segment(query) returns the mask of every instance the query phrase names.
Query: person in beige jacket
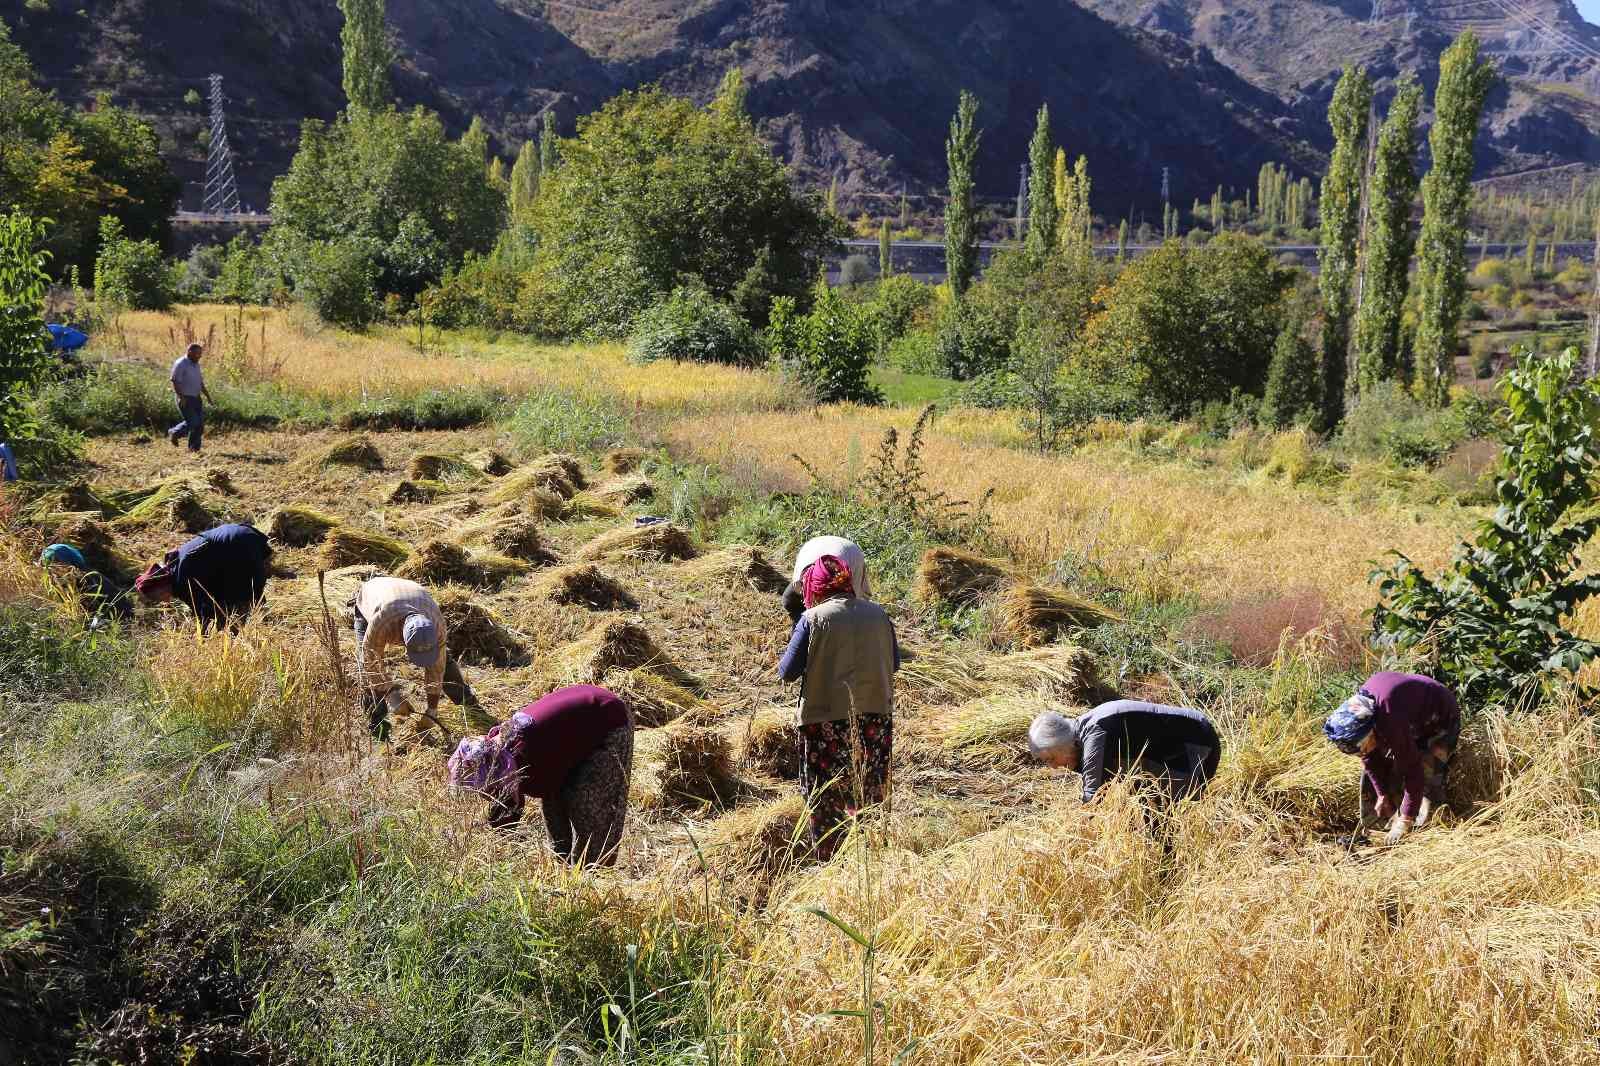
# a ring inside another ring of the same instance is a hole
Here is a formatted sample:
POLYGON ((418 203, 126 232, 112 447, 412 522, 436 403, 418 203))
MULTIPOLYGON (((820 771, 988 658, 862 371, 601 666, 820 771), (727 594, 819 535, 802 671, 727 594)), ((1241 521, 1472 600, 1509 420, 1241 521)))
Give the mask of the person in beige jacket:
POLYGON ((408 580, 380 575, 362 583, 351 604, 355 615, 358 677, 374 734, 387 737, 391 718, 397 722, 413 713, 389 671, 384 652, 399 647, 408 663, 423 670, 427 718, 437 725, 440 695, 448 695, 455 704, 474 711, 479 705, 446 647, 447 627, 437 602, 423 586, 408 580))
POLYGON ((881 606, 857 595, 851 571, 838 556, 823 556, 807 569, 802 580, 806 609, 797 622, 778 669, 784 682, 802 681, 798 725, 801 743, 800 780, 808 801, 811 836, 820 858, 832 856, 849 824, 861 809, 881 804, 887 798, 892 747, 893 674, 899 665, 899 651, 892 622, 881 606))

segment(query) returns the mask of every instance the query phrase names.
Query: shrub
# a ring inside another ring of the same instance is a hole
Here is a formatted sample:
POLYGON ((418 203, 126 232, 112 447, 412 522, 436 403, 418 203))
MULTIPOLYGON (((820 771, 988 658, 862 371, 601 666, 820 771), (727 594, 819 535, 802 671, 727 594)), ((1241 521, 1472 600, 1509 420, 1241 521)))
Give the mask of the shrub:
POLYGON ((952 303, 941 317, 935 336, 935 344, 939 373, 957 380, 966 380, 1007 367, 1011 359, 1014 322, 995 314, 996 308, 969 299, 952 303))
POLYGON ((496 330, 516 328, 518 321, 520 275, 510 263, 495 255, 484 257, 469 253, 459 269, 447 272, 438 286, 425 291, 419 301, 428 303, 433 309, 433 324, 445 328, 475 327, 496 330))
POLYGON ((47 227, 27 216, 19 213, 0 215, 0 435, 14 442, 24 435, 31 436, 24 405, 30 391, 50 374, 51 361, 47 353, 43 315, 48 279, 45 270, 46 256, 38 249, 47 227))
POLYGON ((865 255, 854 254, 849 256, 842 262, 840 270, 840 283, 845 286, 853 287, 864 284, 872 279, 874 272, 871 264, 865 255))
POLYGON ((1472 338, 1470 347, 1472 355, 1472 367, 1475 378, 1482 380, 1493 378, 1496 364, 1495 345, 1492 338, 1485 336, 1472 338))
POLYGON ((101 245, 95 264, 95 286, 96 298, 124 308, 139 310, 166 310, 176 300, 177 289, 174 271, 163 259, 160 246, 152 240, 131 240, 125 237, 122 224, 116 217, 108 215, 102 218, 100 227, 101 245))
POLYGON ((750 366, 760 362, 763 354, 757 336, 732 307, 718 300, 702 288, 680 286, 665 298, 654 303, 635 319, 629 340, 629 357, 640 363, 664 359, 750 366))
POLYGON ((941 376, 945 372, 935 333, 930 330, 918 329, 901 336, 888 345, 885 359, 889 365, 908 373, 941 376))
POLYGON ((623 444, 628 436, 628 422, 618 398, 598 393, 579 394, 550 389, 541 391, 518 406, 507 422, 506 429, 531 453, 568 452, 597 452, 623 444))
POLYGON ((309 241, 304 250, 304 258, 295 273, 296 292, 322 321, 353 330, 363 330, 379 318, 380 310, 376 290, 378 271, 373 251, 355 240, 309 241))
POLYGON ((783 296, 774 301, 767 344, 786 372, 811 392, 818 403, 850 402, 863 403, 882 403, 882 395, 869 381, 869 371, 875 345, 869 314, 862 307, 847 303, 827 285, 825 278, 818 278, 813 309, 807 315, 798 315, 793 299, 783 296))
POLYGON ((1359 396, 1349 409, 1340 430, 1339 447, 1351 457, 1388 460, 1404 465, 1432 466, 1469 434, 1465 421, 1468 412, 1464 410, 1436 410, 1418 402, 1397 382, 1385 382, 1359 396))
POLYGON ((908 275, 892 275, 878 281, 868 302, 879 341, 880 353, 885 351, 895 342, 908 334, 925 317, 935 298, 935 287, 908 275))
POLYGON ((187 301, 200 301, 210 296, 221 273, 226 254, 224 246, 217 244, 202 244, 193 248, 178 270, 177 294, 187 301))

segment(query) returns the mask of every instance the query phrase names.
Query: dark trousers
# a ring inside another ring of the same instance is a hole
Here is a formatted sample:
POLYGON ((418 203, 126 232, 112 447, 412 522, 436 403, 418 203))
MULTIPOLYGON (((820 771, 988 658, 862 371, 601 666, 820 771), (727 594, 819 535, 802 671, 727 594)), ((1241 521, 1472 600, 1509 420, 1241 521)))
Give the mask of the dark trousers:
POLYGON ((173 440, 187 433, 189 450, 197 452, 201 450, 204 415, 202 396, 179 397, 178 405, 182 420, 168 430, 168 436, 173 440))

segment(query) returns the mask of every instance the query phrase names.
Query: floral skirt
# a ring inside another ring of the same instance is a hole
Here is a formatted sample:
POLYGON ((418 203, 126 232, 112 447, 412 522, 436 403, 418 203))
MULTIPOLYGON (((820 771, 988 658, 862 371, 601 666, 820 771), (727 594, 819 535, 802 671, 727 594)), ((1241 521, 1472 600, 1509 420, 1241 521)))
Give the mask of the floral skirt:
POLYGON ((832 855, 859 809, 882 804, 887 797, 892 746, 892 717, 884 714, 866 714, 854 719, 800 725, 801 752, 800 781, 810 809, 810 832, 819 857, 826 859, 832 855))

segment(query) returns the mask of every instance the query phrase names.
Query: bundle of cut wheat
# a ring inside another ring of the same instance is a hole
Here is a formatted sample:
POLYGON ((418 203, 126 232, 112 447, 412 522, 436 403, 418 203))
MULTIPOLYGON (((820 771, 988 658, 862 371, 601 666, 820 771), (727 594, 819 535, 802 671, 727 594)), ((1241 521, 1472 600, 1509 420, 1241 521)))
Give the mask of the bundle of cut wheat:
POLYGON ((718 818, 702 843, 702 850, 711 864, 721 872, 725 881, 739 898, 758 904, 765 900, 774 882, 804 859, 811 850, 806 802, 800 795, 790 792, 777 799, 730 812, 718 818))
POLYGON ((269 537, 278 544, 289 547, 302 547, 320 543, 326 538, 329 532, 339 524, 338 519, 310 508, 293 505, 285 505, 277 508, 268 515, 265 525, 269 537))
POLYGON ((1008 570, 1002 562, 948 547, 935 547, 925 552, 920 562, 913 595, 920 603, 968 606, 992 592, 1009 578, 1008 570))
POLYGON ((514 471, 503 478, 487 496, 490 501, 497 504, 516 504, 528 513, 547 518, 558 518, 562 516, 567 501, 575 492, 570 483, 558 474, 559 480, 553 480, 549 471, 542 469, 530 471, 525 468, 514 471))
POLYGON ((799 734, 794 722, 794 712, 786 708, 765 708, 755 715, 744 737, 741 749, 740 764, 782 779, 796 779, 799 775, 800 743, 799 734))
POLYGON ((621 508, 615 503, 601 498, 592 491, 579 491, 566 501, 561 512, 561 518, 570 521, 581 521, 586 519, 609 518, 621 517, 621 508))
POLYGON ((507 580, 526 572, 528 567, 519 561, 488 552, 470 553, 460 545, 440 539, 432 539, 421 544, 396 571, 396 575, 428 585, 456 583, 477 588, 496 589, 507 580))
POLYGON ((536 587, 538 593, 552 602, 565 605, 582 606, 597 610, 633 609, 638 606, 637 600, 618 582, 605 574, 592 564, 573 564, 552 569, 541 577, 536 587))
POLYGON ((678 526, 668 523, 657 523, 649 525, 624 527, 602 534, 578 550, 578 558, 593 560, 612 560, 624 558, 640 558, 660 561, 692 559, 698 554, 688 533, 678 526))
POLYGON ((779 571, 754 547, 736 545, 686 562, 681 571, 684 576, 710 584, 733 585, 743 584, 759 592, 773 594, 782 592, 788 585, 788 578, 779 571))
POLYGON ((1050 643, 1065 635, 1116 620, 1114 614, 1061 588, 1032 584, 1015 584, 1006 589, 994 603, 994 632, 997 638, 1021 648, 1036 648, 1050 643))
POLYGON ((1040 693, 1004 692, 980 698, 952 708, 942 708, 925 714, 919 724, 919 732, 924 730, 935 745, 935 758, 960 770, 980 771, 1010 769, 1023 764, 1028 754, 1027 737, 1030 724, 1039 713, 1048 710, 1071 712, 1063 706, 1054 703, 1040 693))
POLYGON ((623 698, 632 711, 637 724, 644 728, 661 727, 690 714, 699 722, 713 710, 694 693, 651 669, 614 670, 606 671, 599 684, 623 698))
POLYGON ((610 475, 614 476, 630 474, 638 471, 649 458, 649 453, 641 449, 633 448, 622 448, 608 453, 603 460, 603 469, 610 475))
POLYGON ((494 524, 484 539, 491 548, 504 555, 537 566, 545 566, 556 562, 557 558, 543 543, 538 522, 532 518, 515 517, 494 524))
POLYGON ((548 455, 507 473, 490 497, 498 503, 522 499, 535 490, 556 495, 563 500, 571 499, 586 483, 580 466, 573 457, 562 455, 548 455))
POLYGON ((597 625, 557 654, 562 675, 570 682, 597 684, 612 670, 647 669, 696 694, 704 689, 701 682, 671 661, 659 648, 643 625, 613 617, 597 625))
POLYGON ((60 541, 77 548, 83 555, 91 568, 116 580, 129 581, 140 571, 137 562, 118 551, 112 534, 104 524, 88 516, 81 516, 70 521, 57 530, 57 536, 60 541))
POLYGON ((389 489, 385 496, 385 503, 391 505, 400 505, 418 503, 432 503, 440 496, 451 492, 450 486, 439 480, 414 480, 406 479, 399 482, 389 489))
POLYGON ((525 645, 494 613, 474 601, 466 591, 452 588, 437 592, 436 598, 445 621, 447 648, 458 660, 469 665, 485 665, 503 668, 526 665, 528 657, 525 645))
POLYGON ((653 806, 698 806, 707 802, 728 803, 740 793, 743 784, 734 776, 729 742, 724 734, 714 729, 689 726, 673 726, 657 731, 662 740, 661 762, 657 772, 653 806))
POLYGON ((221 521, 219 512, 201 496, 194 483, 185 478, 179 477, 162 482, 156 489, 111 522, 113 528, 135 528, 156 525, 177 531, 197 533, 213 528, 221 521))
POLYGON ((655 487, 648 479, 638 475, 621 475, 608 480, 593 491, 593 495, 600 500, 620 506, 625 506, 654 498, 655 487))
POLYGON ((341 526, 330 531, 323 543, 322 563, 329 570, 361 564, 370 564, 391 572, 410 555, 410 550, 402 541, 383 535, 341 526))
POLYGON ((430 452, 423 452, 413 456, 407 467, 407 478, 414 481, 457 482, 469 482, 480 480, 485 472, 467 458, 430 452))
POLYGON ((332 466, 350 466, 369 471, 379 471, 385 467, 382 455, 370 439, 363 435, 339 438, 322 448, 308 454, 299 461, 298 465, 303 468, 314 469, 332 466))
POLYGON ((1009 654, 985 661, 982 672, 985 679, 1009 688, 1041 690, 1067 703, 1078 705, 1091 704, 1112 696, 1101 675, 1093 655, 1083 648, 1064 644, 1056 644, 1009 654))
POLYGON ((494 449, 485 449, 466 454, 463 458, 477 470, 490 477, 498 478, 512 471, 515 467, 504 455, 494 449))

